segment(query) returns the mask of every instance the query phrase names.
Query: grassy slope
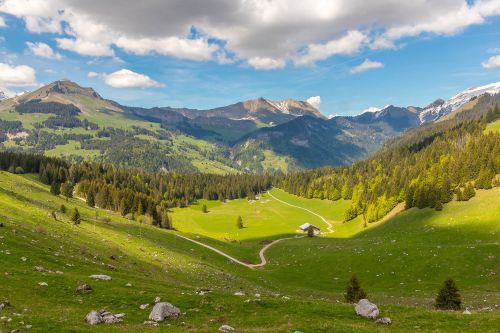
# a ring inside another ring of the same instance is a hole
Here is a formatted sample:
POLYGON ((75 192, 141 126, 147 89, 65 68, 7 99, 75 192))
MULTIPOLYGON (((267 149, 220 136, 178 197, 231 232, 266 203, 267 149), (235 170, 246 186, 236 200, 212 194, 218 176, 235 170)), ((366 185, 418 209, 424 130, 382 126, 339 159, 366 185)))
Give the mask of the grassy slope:
MULTIPOLYGON (((98 331, 115 332, 122 331, 151 332, 164 331, 166 324, 159 328, 145 328, 142 324, 150 311, 138 309, 139 304, 150 302, 158 294, 187 312, 182 319, 170 322, 168 332, 214 332, 221 324, 228 324, 247 332, 287 332, 298 330, 309 332, 380 332, 388 330, 355 316, 351 306, 337 303, 349 272, 348 265, 357 270, 370 297, 384 304, 413 301, 427 305, 438 284, 451 269, 458 273, 457 280, 467 297, 466 304, 470 304, 469 296, 491 306, 498 295, 498 287, 493 276, 484 275, 492 271, 498 272, 498 260, 487 260, 487 255, 498 252, 498 224, 491 210, 499 195, 499 190, 482 192, 469 203, 450 203, 441 214, 429 210, 409 211, 382 225, 351 239, 312 238, 281 243, 270 250, 271 265, 261 270, 252 271, 230 264, 219 256, 177 238, 169 232, 128 221, 111 212, 88 208, 79 200, 71 199, 67 206, 80 208, 86 220, 78 227, 70 226, 65 215, 58 213, 59 221, 55 221, 47 215, 63 203, 63 199, 50 195, 47 188, 28 176, 22 177, 0 172, 0 220, 6 224, 0 231, 0 251, 1 269, 0 298, 8 298, 14 306, 0 311, 0 315, 14 319, 9 323, 0 319, 0 331, 22 327, 19 321, 33 325, 32 332, 63 331, 89 332, 96 329, 82 323, 82 318, 90 310, 107 306, 112 312, 126 312, 125 323, 113 326, 100 326, 98 331), (260 302, 244 303, 245 297, 232 296, 240 288, 248 294, 258 292, 263 295, 260 302), (76 295, 73 290, 81 281, 93 285, 94 293, 87 295, 76 295), (98 273, 110 274, 114 279, 109 282, 89 282, 88 275, 98 273), (33 270, 35 264, 55 271, 60 270, 63 274, 40 273, 33 270), (195 295, 196 287, 209 287, 215 291, 205 296, 195 295), (100 216, 108 216, 112 222, 94 221, 96 210, 100 216), (276 292, 289 296, 289 301, 271 295, 276 292), (116 272, 106 268, 108 262, 117 267, 116 272), (37 286, 40 281, 48 282, 48 287, 37 286), (414 291, 419 278, 421 292, 414 291), (440 255, 435 257, 429 255, 431 249, 440 255), (381 277, 374 277, 377 271, 384 273, 381 277), (389 274, 393 270, 398 273, 395 277, 389 274), (111 254, 117 256, 117 260, 110 259, 111 254), (284 262, 291 258, 293 265, 284 262), (377 255, 384 259, 379 263, 377 255)), ((382 314, 390 316, 394 321, 391 331, 406 332, 410 330, 450 332, 469 331, 495 332, 500 316, 499 312, 475 311, 472 316, 414 308, 382 305, 382 314)), ((289 209, 284 205, 281 213, 289 209)))

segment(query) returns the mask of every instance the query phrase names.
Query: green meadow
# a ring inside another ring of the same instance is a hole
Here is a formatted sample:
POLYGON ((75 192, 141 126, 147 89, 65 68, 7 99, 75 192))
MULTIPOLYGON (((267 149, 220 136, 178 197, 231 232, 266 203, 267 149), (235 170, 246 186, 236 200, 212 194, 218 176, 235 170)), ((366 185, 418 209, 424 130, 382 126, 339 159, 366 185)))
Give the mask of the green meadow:
POLYGON ((87 206, 82 200, 56 197, 32 175, 15 175, 0 171, 0 235, 0 302, 7 298, 12 305, 0 311, 0 332, 15 329, 33 332, 216 332, 223 323, 235 327, 237 332, 407 332, 498 332, 500 288, 499 278, 500 228, 500 189, 480 191, 469 202, 450 202, 441 213, 428 209, 405 211, 386 221, 372 224, 364 229, 360 220, 341 224, 341 208, 350 203, 302 199, 273 188, 270 194, 288 203, 306 208, 323 216, 333 225, 335 232, 318 237, 286 240, 272 246, 266 253, 268 265, 254 270, 235 264, 218 254, 176 236, 180 234, 207 243, 243 260, 255 262, 263 241, 296 234, 297 226, 307 221, 325 229, 322 220, 304 210, 287 205, 265 194, 257 201, 237 200, 224 203, 217 201, 204 202, 171 212, 176 231, 164 230, 123 218, 119 214, 87 206), (389 327, 376 326, 372 321, 355 316, 352 305, 342 303, 343 291, 352 271, 357 273, 369 299, 379 305, 381 316, 390 316, 394 323, 389 327), (462 295, 463 305, 470 307, 472 314, 433 310, 432 304, 438 288, 448 275, 455 279, 462 295), (158 328, 143 326, 151 308, 140 310, 139 305, 152 302, 157 295, 184 311, 181 318, 163 323, 158 328), (91 309, 102 309, 125 314, 124 323, 94 327, 84 323, 83 318, 91 309), (70 210, 76 206, 84 216, 80 226, 72 226, 67 215, 58 211, 62 203, 70 210), (75 288, 85 281, 95 290, 90 294, 75 294, 75 288), (93 281, 88 277, 92 274, 112 275, 112 281, 93 281), (235 222, 238 215, 242 216, 246 228, 238 229, 235 222), (211 289, 209 293, 201 295, 196 292, 200 288, 211 289), (47 272, 37 272, 34 266, 43 266, 47 272), (208 213, 201 213, 202 204, 208 205, 208 213), (50 215, 56 210, 56 220, 50 215), (237 291, 246 295, 234 296, 237 291))

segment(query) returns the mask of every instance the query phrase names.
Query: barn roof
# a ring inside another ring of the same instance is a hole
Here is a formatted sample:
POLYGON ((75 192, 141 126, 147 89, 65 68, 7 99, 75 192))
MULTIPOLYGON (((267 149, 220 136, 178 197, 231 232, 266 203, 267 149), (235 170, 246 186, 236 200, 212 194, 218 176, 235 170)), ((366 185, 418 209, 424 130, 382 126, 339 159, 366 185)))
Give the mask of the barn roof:
POLYGON ((311 227, 313 227, 315 229, 320 230, 320 228, 311 224, 312 223, 306 223, 302 224, 299 228, 302 230, 306 230, 310 228, 311 227))

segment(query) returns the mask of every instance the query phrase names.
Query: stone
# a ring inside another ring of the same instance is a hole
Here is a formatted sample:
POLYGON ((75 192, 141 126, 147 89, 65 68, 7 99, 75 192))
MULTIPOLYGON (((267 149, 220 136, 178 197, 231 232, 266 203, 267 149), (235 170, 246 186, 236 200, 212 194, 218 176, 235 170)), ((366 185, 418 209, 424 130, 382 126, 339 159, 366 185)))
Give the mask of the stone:
POLYGON ((383 317, 378 319, 374 322, 377 324, 388 325, 392 324, 392 322, 390 318, 388 317, 383 317))
POLYGON ((356 314, 366 318, 370 318, 372 319, 376 318, 379 314, 379 311, 377 306, 366 299, 362 299, 356 304, 355 305, 355 310, 356 314))
POLYGON ((142 304, 138 307, 142 310, 143 310, 149 307, 149 304, 142 304))
POLYGON ((41 286, 48 286, 48 283, 46 282, 39 282, 38 285, 41 286))
POLYGON ((35 270, 39 272, 45 272, 48 270, 44 268, 45 267, 39 266, 35 266, 34 269, 35 270))
POLYGON ((149 319, 155 321, 162 321, 168 318, 168 319, 177 318, 181 315, 181 311, 176 307, 169 303, 165 302, 160 302, 155 304, 149 316, 149 319))
POLYGON ((157 327, 160 325, 155 321, 144 321, 144 323, 143 324, 148 326, 157 327))
POLYGON ((9 306, 10 304, 10 302, 6 300, 1 302, 0 303, 0 310, 1 310, 9 306))
POLYGON ((100 324, 103 320, 103 319, 99 312, 93 310, 85 316, 85 321, 91 325, 95 325, 100 324))
POLYGON ((219 332, 231 332, 235 330, 234 328, 228 325, 222 325, 221 327, 220 325, 219 332))
POLYGON ((127 287, 132 287, 132 284, 131 283, 127 283, 126 286, 127 287))
POLYGON ((245 293, 241 292, 235 292, 234 295, 237 296, 245 296, 245 293))
POLYGON ((467 315, 471 315, 471 310, 470 312, 469 308, 466 308, 463 313, 463 314, 467 315))
POLYGON ((86 293, 91 293, 93 290, 91 286, 87 284, 82 284, 76 288, 76 292, 79 293, 85 294, 86 293))
POLYGON ((25 256, 21 257, 21 259, 23 262, 27 261, 27 257, 23 257, 25 256))
POLYGON ((97 280, 105 281, 109 281, 113 279, 110 276, 102 274, 96 274, 94 275, 88 276, 91 278, 97 280))
POLYGON ((158 303, 161 302, 161 298, 158 296, 156 296, 154 300, 154 303, 158 303))

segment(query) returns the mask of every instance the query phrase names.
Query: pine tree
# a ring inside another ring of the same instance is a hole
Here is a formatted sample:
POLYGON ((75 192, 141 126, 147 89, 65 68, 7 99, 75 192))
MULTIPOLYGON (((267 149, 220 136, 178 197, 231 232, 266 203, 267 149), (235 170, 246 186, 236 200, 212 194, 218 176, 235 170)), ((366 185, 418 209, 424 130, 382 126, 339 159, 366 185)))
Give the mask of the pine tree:
POLYGON ((60 194, 60 184, 55 181, 51 183, 50 191, 53 195, 57 195, 56 196, 60 194))
POLYGON ((443 286, 438 293, 437 297, 435 301, 435 306, 437 309, 448 310, 459 310, 461 307, 461 299, 458 288, 457 288, 455 283, 453 279, 449 278, 444 282, 443 286))
POLYGON ((68 200, 68 199, 73 197, 73 188, 74 190, 73 183, 72 185, 69 181, 65 181, 67 182, 62 183, 60 188, 60 192, 65 196, 66 200, 67 202, 68 200))
POLYGON ((91 189, 89 189, 88 193, 87 191, 87 196, 86 201, 88 206, 93 207, 95 206, 95 195, 93 190, 91 189))
POLYGON ((361 299, 363 299, 367 297, 367 295, 365 291, 361 288, 360 283, 357 277, 356 273, 353 273, 346 288, 346 293, 344 296, 346 302, 349 303, 353 303, 357 302, 361 299))
POLYGON ((307 231, 308 238, 309 237, 314 237, 314 228, 311 226, 310 226, 307 231))
POLYGON ((70 221, 73 222, 74 225, 76 225, 80 224, 81 218, 81 216, 77 208, 75 207, 72 212, 70 216, 70 221))
POLYGON ((236 223, 238 228, 241 229, 243 229, 244 228, 243 221, 241 216, 238 216, 237 221, 236 223))
POLYGON ((203 204, 202 208, 202 212, 204 213, 208 213, 208 209, 206 204, 203 204))

